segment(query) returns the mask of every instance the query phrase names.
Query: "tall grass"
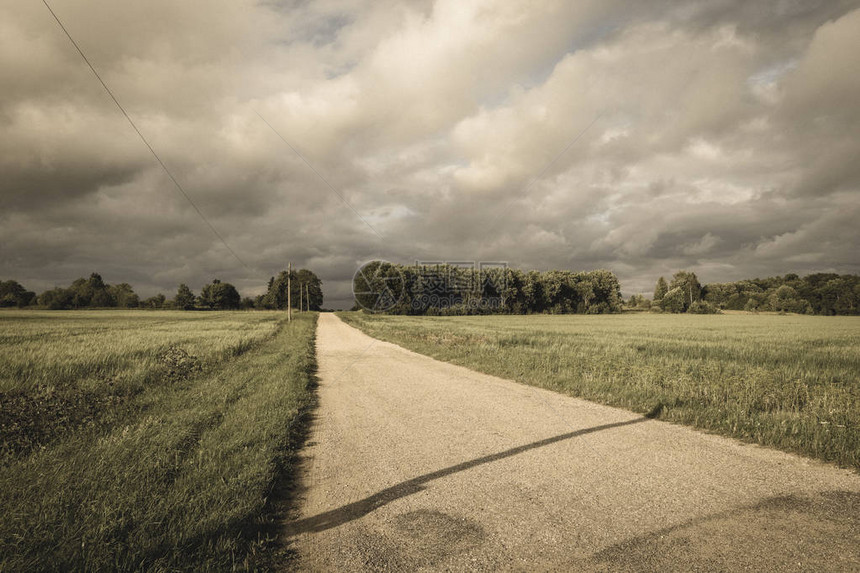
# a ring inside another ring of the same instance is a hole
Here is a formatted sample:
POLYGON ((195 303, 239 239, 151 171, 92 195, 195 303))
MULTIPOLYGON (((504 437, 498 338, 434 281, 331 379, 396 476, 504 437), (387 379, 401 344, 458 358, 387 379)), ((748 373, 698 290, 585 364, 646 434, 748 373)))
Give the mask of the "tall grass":
POLYGON ((708 316, 636 314, 594 316, 401 317, 342 312, 341 317, 371 335, 444 360, 503 377, 643 413, 662 405, 660 418, 860 469, 860 319, 853 317, 821 317, 735 314, 708 316))
POLYGON ((304 413, 312 402, 315 315, 301 314, 288 326, 277 313, 104 313, 71 313, 58 321, 34 314, 9 319, 33 323, 16 331, 16 342, 29 348, 30 356, 47 356, 45 363, 29 364, 4 345, 2 359, 4 375, 17 371, 31 375, 16 380, 7 377, 5 383, 19 392, 37 392, 40 384, 50 383, 52 372, 64 374, 63 386, 80 390, 98 384, 103 373, 132 389, 125 414, 96 424, 83 424, 31 450, 6 453, 0 476, 0 570, 30 570, 153 571, 254 569, 265 543, 267 501, 274 485, 289 469, 304 413), (178 363, 190 361, 200 368, 182 369, 159 359, 166 348, 180 349, 178 363), (79 357, 73 366, 63 363, 77 344, 91 352, 88 358, 79 357), (25 335, 42 332, 41 346, 25 335))
POLYGON ((0 392, 35 389, 41 386, 56 387, 72 386, 104 389, 104 381, 131 391, 139 389, 162 374, 165 366, 159 359, 170 346, 177 346, 194 356, 205 366, 232 356, 273 334, 281 316, 273 312, 228 312, 198 313, 174 311, 143 312, 139 311, 70 311, 64 312, 0 311, 0 392))

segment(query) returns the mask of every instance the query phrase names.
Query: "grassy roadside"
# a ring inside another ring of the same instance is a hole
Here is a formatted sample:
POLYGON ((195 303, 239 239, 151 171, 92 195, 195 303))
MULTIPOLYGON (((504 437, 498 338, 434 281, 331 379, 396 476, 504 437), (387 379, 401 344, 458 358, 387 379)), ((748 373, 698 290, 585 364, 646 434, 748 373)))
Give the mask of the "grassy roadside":
POLYGON ((860 471, 860 318, 846 317, 726 315, 702 316, 638 314, 603 316, 570 316, 409 317, 372 315, 354 312, 338 315, 368 334, 430 356, 490 374, 642 413, 663 407, 658 418, 836 463, 860 471))
POLYGON ((52 443, 84 428, 111 428, 139 410, 139 398, 143 392, 156 386, 181 382, 190 377, 212 369, 258 345, 273 336, 282 317, 279 313, 237 313, 233 312, 189 313, 173 311, 85 311, 51 312, 5 310, 0 313, 0 458, 10 454, 20 455, 39 448, 49 447, 52 443))
MULTIPOLYGON (((258 554, 266 545, 267 499, 277 479, 289 470, 299 426, 313 399, 315 315, 301 314, 288 325, 279 318, 260 330, 247 322, 265 318, 263 314, 235 315, 253 334, 249 338, 234 332, 244 327, 234 324, 222 344, 192 329, 185 347, 204 351, 203 367, 188 369, 162 358, 150 364, 157 372, 146 372, 150 351, 129 355, 130 364, 116 372, 119 378, 133 381, 125 414, 101 423, 80 425, 33 450, 6 455, 0 470, 0 570, 153 570, 157 571, 254 569, 258 554)), ((94 385, 86 368, 76 387, 82 390, 94 385)), ((56 341, 60 355, 69 344, 67 336, 56 341)), ((180 364, 195 355, 178 353, 180 364)), ((202 317, 197 329, 212 327, 202 317)), ((169 334, 171 348, 177 338, 169 334)))

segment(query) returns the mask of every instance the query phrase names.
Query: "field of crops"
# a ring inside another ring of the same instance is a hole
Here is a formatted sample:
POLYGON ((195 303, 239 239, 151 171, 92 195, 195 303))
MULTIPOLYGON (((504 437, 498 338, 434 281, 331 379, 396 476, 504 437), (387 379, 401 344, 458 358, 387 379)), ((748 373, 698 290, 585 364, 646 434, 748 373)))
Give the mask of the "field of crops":
POLYGON ((464 317, 412 317, 373 315, 354 312, 340 314, 343 319, 371 335, 434 357, 505 378, 640 412, 659 411, 659 418, 860 469, 860 318, 733 314, 703 316, 636 313, 617 315, 548 315, 464 317))
POLYGON ((302 314, 286 325, 283 312, 215 312, 81 311, 60 312, 0 311, 0 516, 0 570, 186 570, 244 568, 255 566, 255 554, 265 543, 269 493, 288 474, 291 457, 301 433, 301 421, 312 402, 315 314, 302 314))

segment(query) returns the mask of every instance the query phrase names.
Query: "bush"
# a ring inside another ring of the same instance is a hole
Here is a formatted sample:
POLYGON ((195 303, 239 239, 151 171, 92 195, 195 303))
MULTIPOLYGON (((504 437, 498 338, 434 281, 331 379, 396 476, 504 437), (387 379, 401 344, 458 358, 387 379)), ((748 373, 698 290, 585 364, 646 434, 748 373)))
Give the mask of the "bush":
POLYGON ((694 314, 719 314, 720 310, 715 306, 705 301, 696 301, 688 308, 687 313, 694 314))

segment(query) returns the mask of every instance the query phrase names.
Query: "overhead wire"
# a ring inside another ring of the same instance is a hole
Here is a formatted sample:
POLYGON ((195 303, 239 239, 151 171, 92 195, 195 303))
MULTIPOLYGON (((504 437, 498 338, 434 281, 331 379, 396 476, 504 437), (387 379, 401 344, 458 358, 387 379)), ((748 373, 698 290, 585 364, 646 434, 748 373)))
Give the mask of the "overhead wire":
POLYGON ((218 239, 236 260, 248 270, 252 270, 250 266, 232 249, 225 239, 199 208, 167 166, 146 138, 98 72, 55 12, 46 0, 42 0, 44 4, 55 20, 82 58, 107 93, 122 113, 125 118, 181 194, 218 239))

